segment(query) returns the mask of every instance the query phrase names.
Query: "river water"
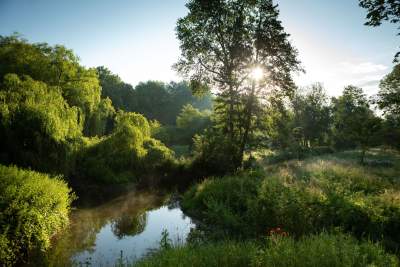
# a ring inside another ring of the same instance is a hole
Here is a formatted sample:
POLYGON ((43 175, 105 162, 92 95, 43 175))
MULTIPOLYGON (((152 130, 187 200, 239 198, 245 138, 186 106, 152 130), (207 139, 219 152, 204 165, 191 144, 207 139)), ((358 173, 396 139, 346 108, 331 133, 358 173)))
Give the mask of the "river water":
POLYGON ((64 231, 54 238, 52 247, 42 259, 43 265, 56 266, 113 266, 120 260, 132 262, 142 257, 158 248, 163 230, 167 231, 170 239, 176 243, 184 243, 190 231, 195 225, 190 218, 184 215, 176 202, 168 205, 163 204, 166 198, 153 193, 141 192, 132 192, 97 207, 76 209, 70 215, 70 226, 64 231))

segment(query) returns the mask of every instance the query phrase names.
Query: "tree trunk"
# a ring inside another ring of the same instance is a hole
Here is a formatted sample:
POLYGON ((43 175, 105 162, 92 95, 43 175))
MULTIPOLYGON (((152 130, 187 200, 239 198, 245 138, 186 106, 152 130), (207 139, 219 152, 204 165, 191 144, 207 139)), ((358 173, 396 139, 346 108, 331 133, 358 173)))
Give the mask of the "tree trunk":
POLYGON ((249 100, 246 115, 246 119, 244 123, 244 131, 243 136, 241 139, 240 149, 239 154, 239 166, 241 166, 243 162, 244 153, 245 147, 249 140, 249 137, 251 125, 251 121, 253 110, 255 91, 255 82, 253 81, 249 100))
POLYGON ((363 161, 365 161, 366 147, 362 147, 362 149, 360 161, 360 162, 363 166, 365 162, 363 161))

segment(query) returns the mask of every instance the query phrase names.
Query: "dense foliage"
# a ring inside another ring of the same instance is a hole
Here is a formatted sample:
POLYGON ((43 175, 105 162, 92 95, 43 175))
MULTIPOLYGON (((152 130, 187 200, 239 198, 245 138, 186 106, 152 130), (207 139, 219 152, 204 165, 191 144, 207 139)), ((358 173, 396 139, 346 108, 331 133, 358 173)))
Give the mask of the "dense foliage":
MULTIPOLYGON (((117 77, 104 68, 87 69, 79 65, 78 58, 69 50, 62 46, 50 46, 44 43, 32 44, 17 36, 0 37, 0 100, 2 104, 0 110, 0 163, 13 164, 42 171, 65 174, 75 185, 88 182, 117 183, 132 181, 138 182, 142 177, 173 163, 173 153, 159 141, 152 138, 157 122, 151 123, 142 115, 121 110, 116 112, 111 99, 118 101, 114 95, 123 92, 133 92, 136 106, 117 106, 118 108, 138 110, 153 119, 161 119, 161 115, 168 115, 170 106, 156 106, 154 100, 166 100, 155 92, 162 92, 166 95, 171 95, 170 102, 177 101, 185 94, 185 99, 172 108, 179 109, 187 102, 206 105, 204 101, 194 99, 185 83, 166 85, 156 82, 141 83, 135 91, 131 90, 117 77)), ((184 139, 189 143, 193 133, 184 139)), ((174 119, 180 110, 171 113, 174 119)))
MULTIPOLYGON (((204 1, 192 0, 187 3, 188 14, 177 22, 177 36, 180 42, 181 57, 175 66, 177 70, 191 81, 192 88, 198 92, 213 90, 217 92, 216 105, 215 128, 214 133, 224 137, 228 141, 218 145, 224 145, 225 157, 229 157, 231 164, 224 166, 227 170, 233 171, 242 166, 244 152, 252 138, 253 130, 257 127, 256 118, 260 109, 261 97, 277 92, 284 95, 290 95, 295 86, 291 78, 291 72, 300 70, 297 52, 289 41, 289 37, 278 18, 279 12, 276 5, 270 0, 244 1, 204 1), (261 77, 252 77, 255 70, 266 73, 261 77)), ((205 150, 202 156, 209 157, 205 150)))
POLYGON ((15 74, 6 74, 2 82, 3 86, 0 92, 0 98, 2 103, 0 111, 0 130, 1 161, 8 163, 15 163, 21 166, 33 168, 48 171, 57 168, 62 169, 68 156, 67 146, 68 141, 79 137, 82 130, 82 126, 78 121, 79 113, 78 108, 74 107, 69 107, 61 92, 55 87, 48 86, 43 82, 33 80, 28 76, 24 76, 20 78, 15 74))
POLYGON ((388 248, 399 250, 400 241, 400 232, 394 229, 399 229, 400 204, 398 200, 400 186, 396 178, 400 170, 398 154, 386 154, 376 151, 370 157, 369 167, 359 167, 354 154, 343 153, 331 156, 325 156, 318 160, 311 158, 301 162, 294 161, 287 164, 270 167, 265 174, 258 172, 249 172, 239 175, 220 178, 208 179, 196 185, 185 193, 182 206, 186 212, 214 226, 212 231, 223 235, 243 237, 256 237, 265 232, 275 228, 280 227, 294 236, 299 236, 337 227, 358 237, 368 237, 374 240, 382 240, 388 248))
POLYGON ((104 183, 139 182, 141 178, 147 174, 152 173, 160 168, 174 164, 173 159, 173 152, 162 144, 161 142, 151 137, 151 130, 148 121, 140 114, 120 111, 116 114, 114 131, 111 134, 103 138, 90 141, 82 151, 77 164, 77 170, 83 179, 93 179, 98 182, 104 183))
POLYGON ((0 262, 5 265, 10 265, 18 261, 23 261, 31 249, 37 249, 46 250, 50 245, 50 238, 68 224, 68 215, 73 197, 71 191, 60 177, 51 177, 45 174, 36 172, 23 170, 16 167, 7 167, 0 164, 0 262))
POLYGON ((211 103, 212 99, 210 93, 199 97, 194 97, 186 82, 164 84, 164 83, 155 81, 141 82, 135 88, 123 82, 119 76, 112 73, 106 67, 98 67, 99 78, 102 89, 102 96, 110 98, 117 109, 143 114, 147 119, 159 121, 162 125, 175 125, 177 116, 181 111, 184 105, 189 104, 196 108, 202 110, 211 108, 211 103))
POLYGON ((380 83, 380 89, 378 93, 378 97, 377 102, 380 108, 384 110, 386 114, 390 114, 400 116, 400 63, 393 68, 392 72, 382 79, 380 83))

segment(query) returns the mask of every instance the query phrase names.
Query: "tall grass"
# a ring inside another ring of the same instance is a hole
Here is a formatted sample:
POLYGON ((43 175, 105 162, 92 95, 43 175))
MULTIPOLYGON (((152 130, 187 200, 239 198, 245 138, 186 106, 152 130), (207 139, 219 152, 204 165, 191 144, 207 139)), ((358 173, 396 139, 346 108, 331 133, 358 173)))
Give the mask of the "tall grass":
POLYGON ((389 166, 382 167, 378 164, 365 166, 358 163, 357 152, 341 153, 311 158, 301 161, 294 160, 276 165, 265 166, 265 174, 258 172, 246 173, 236 176, 208 179, 190 189, 184 196, 182 206, 186 212, 230 236, 254 238, 276 227, 280 227, 294 236, 299 237, 306 234, 317 233, 325 229, 339 228, 354 235, 359 238, 370 238, 384 243, 387 248, 398 250, 400 245, 400 183, 398 179, 399 157, 394 152, 386 153, 376 149, 375 154, 368 155, 367 161, 387 160, 393 163, 389 166))
POLYGON ((334 267, 345 267, 350 266, 355 267, 374 266, 391 267, 398 266, 398 260, 395 256, 388 254, 378 245, 368 242, 360 242, 350 236, 341 234, 332 234, 322 233, 322 234, 305 237, 297 241, 294 238, 277 235, 273 235, 260 242, 242 242, 226 241, 214 243, 209 243, 198 246, 179 246, 169 249, 164 249, 138 262, 134 266, 142 267, 161 266, 166 267, 171 266, 191 266, 195 267, 206 266, 238 266, 242 267, 249 266, 309 267, 325 266, 334 267))

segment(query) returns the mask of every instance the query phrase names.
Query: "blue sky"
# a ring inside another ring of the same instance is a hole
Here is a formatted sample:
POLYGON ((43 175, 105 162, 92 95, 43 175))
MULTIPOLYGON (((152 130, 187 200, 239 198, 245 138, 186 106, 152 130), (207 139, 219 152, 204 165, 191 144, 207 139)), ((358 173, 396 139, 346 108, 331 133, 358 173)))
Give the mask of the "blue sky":
MULTIPOLYGON (((74 50, 83 64, 89 67, 104 65, 119 75, 125 81, 134 85, 141 81, 152 80, 170 81, 180 79, 170 67, 179 58, 179 45, 174 32, 176 20, 186 14, 185 0, 12 0, 0 0, 0 35, 8 35, 16 31, 32 42, 47 42, 51 44, 62 44, 74 50)), ((376 93, 378 81, 391 70, 393 56, 399 47, 399 39, 395 26, 388 24, 375 28, 364 26, 365 11, 358 6, 358 0, 275 0, 281 12, 280 17, 287 32, 291 34, 291 40, 299 51, 299 56, 307 73, 294 77, 300 86, 305 86, 314 82, 322 82, 330 95, 338 95, 346 84, 362 86, 369 95, 376 93)))

